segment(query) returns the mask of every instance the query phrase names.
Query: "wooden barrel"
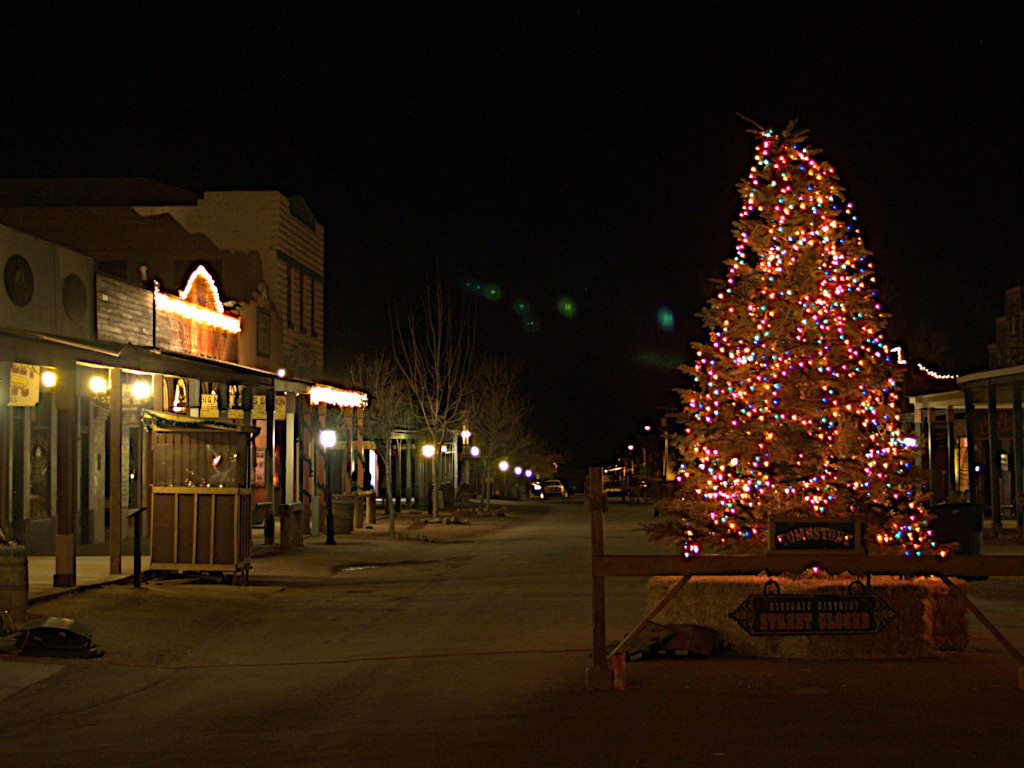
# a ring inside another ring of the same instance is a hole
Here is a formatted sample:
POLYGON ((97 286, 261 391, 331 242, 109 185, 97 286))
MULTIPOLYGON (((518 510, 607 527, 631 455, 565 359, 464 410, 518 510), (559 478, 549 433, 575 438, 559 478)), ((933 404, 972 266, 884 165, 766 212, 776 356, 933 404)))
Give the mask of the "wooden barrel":
POLYGON ((26 620, 28 593, 28 575, 26 551, 24 547, 18 546, 0 546, 0 612, 7 611, 15 626, 23 625, 26 620))

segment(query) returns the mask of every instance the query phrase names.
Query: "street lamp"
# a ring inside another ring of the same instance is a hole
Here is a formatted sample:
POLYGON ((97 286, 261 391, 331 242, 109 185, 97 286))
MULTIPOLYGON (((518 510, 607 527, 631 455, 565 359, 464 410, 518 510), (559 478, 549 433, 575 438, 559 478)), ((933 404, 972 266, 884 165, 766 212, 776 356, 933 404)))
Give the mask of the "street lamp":
POLYGON ((132 384, 130 390, 133 398, 137 401, 143 401, 148 399, 152 392, 149 382, 143 379, 137 379, 132 384))
POLYGON ((319 441, 325 452, 325 489, 327 505, 326 523, 327 531, 325 544, 335 545, 334 531, 333 502, 331 492, 330 451, 336 445, 337 437, 335 430, 329 429, 320 430, 319 441))

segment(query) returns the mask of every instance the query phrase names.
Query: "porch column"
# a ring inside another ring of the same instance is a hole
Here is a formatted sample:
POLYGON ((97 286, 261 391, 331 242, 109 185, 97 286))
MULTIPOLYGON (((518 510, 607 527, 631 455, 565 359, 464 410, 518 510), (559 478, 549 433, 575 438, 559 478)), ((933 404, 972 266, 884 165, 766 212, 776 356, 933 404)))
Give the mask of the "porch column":
POLYGON ((965 418, 967 449, 968 481, 969 502, 976 503, 980 501, 979 497, 978 480, 976 468, 975 431, 976 416, 973 395, 969 389, 964 389, 963 393, 965 405, 965 418))
POLYGON ((75 522, 76 480, 75 461, 78 443, 76 411, 76 373, 74 367, 61 369, 55 393, 57 409, 57 515, 57 526, 55 552, 55 571, 52 582, 55 587, 70 587, 76 585, 76 540, 75 522))
POLYGON ((110 369, 110 387, 109 391, 110 421, 109 467, 109 523, 108 536, 111 574, 121 574, 121 549, 122 533, 121 529, 122 507, 122 413, 121 370, 115 367, 110 369))
POLYGON ((352 473, 357 467, 355 462, 353 453, 354 449, 353 430, 353 409, 349 408, 343 410, 347 436, 346 447, 345 484, 346 492, 353 493, 358 490, 358 483, 353 483, 352 478, 352 473))
POLYGON ((413 470, 413 439, 407 435, 402 441, 406 449, 404 449, 404 460, 406 460, 406 477, 402 484, 402 491, 406 496, 406 500, 411 508, 413 505, 413 500, 417 498, 415 481, 416 475, 413 470))
POLYGON ((958 445, 955 434, 955 409, 950 405, 946 410, 947 457, 947 499, 954 493, 959 493, 959 485, 957 479, 957 466, 958 458, 957 451, 958 445))
POLYGON ((1022 410, 1021 406, 1022 392, 1022 384, 1020 380, 1015 380, 1012 386, 1013 430, 1012 469, 1013 491, 1013 510, 1016 522, 1018 539, 1024 534, 1022 499, 1024 492, 1024 452, 1024 434, 1022 434, 1022 410))
POLYGON ((358 437, 357 443, 358 447, 359 465, 360 468, 358 488, 353 490, 363 489, 363 476, 369 469, 366 463, 365 448, 363 431, 364 427, 363 413, 363 409, 360 408, 355 411, 358 437))
POLYGON ((935 467, 934 458, 935 408, 928 408, 926 412, 927 446, 927 451, 926 458, 930 481, 929 485, 933 500, 938 495, 937 486, 941 481, 940 468, 935 467))
POLYGON ((997 428, 996 395, 994 382, 989 381, 987 388, 988 403, 989 455, 989 482, 993 529, 1002 528, 1001 513, 1000 477, 1001 471, 998 433, 997 428))
POLYGON ((272 386, 264 390, 266 407, 265 433, 264 478, 266 496, 265 500, 271 503, 273 512, 276 516, 277 506, 281 503, 278 492, 278 486, 276 454, 276 392, 272 386))
POLYGON ((286 395, 285 440, 285 450, 284 483, 285 503, 291 503, 296 501, 296 493, 295 489, 296 471, 295 415, 295 394, 289 391, 286 395))

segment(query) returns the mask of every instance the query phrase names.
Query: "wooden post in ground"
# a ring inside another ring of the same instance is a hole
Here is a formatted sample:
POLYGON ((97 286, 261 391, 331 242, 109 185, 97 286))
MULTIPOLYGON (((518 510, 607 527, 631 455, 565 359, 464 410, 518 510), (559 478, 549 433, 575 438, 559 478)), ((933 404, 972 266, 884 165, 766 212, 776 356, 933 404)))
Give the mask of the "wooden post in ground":
POLYGON ((592 666, 586 670, 586 686, 588 690, 613 690, 613 671, 609 668, 606 653, 605 585, 604 576, 593 573, 593 566, 604 554, 604 519, 607 508, 607 500, 603 488, 603 470, 599 467, 590 467, 586 492, 586 503, 589 508, 591 519, 592 589, 593 634, 592 666))
POLYGON ((74 366, 60 368, 60 377, 55 393, 57 405, 57 526, 55 545, 55 571, 52 582, 55 587, 68 587, 76 585, 76 554, 75 483, 77 465, 78 427, 76 404, 76 371, 74 366))
POLYGON ((109 476, 109 520, 108 537, 111 574, 121 574, 122 538, 122 415, 122 380, 120 368, 112 367, 110 371, 109 394, 109 432, 110 436, 108 472, 109 476))

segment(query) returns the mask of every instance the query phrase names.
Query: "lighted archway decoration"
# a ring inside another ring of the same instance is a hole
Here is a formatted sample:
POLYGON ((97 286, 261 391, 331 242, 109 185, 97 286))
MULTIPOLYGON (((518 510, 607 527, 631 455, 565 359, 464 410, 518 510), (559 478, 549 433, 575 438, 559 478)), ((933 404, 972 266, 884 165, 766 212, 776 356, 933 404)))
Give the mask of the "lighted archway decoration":
POLYGON ((210 326, 231 334, 239 334, 241 329, 239 318, 226 314, 215 282, 206 267, 199 264, 190 276, 185 286, 176 296, 161 292, 159 283, 154 281, 154 297, 157 309, 184 318, 202 325, 210 326))

